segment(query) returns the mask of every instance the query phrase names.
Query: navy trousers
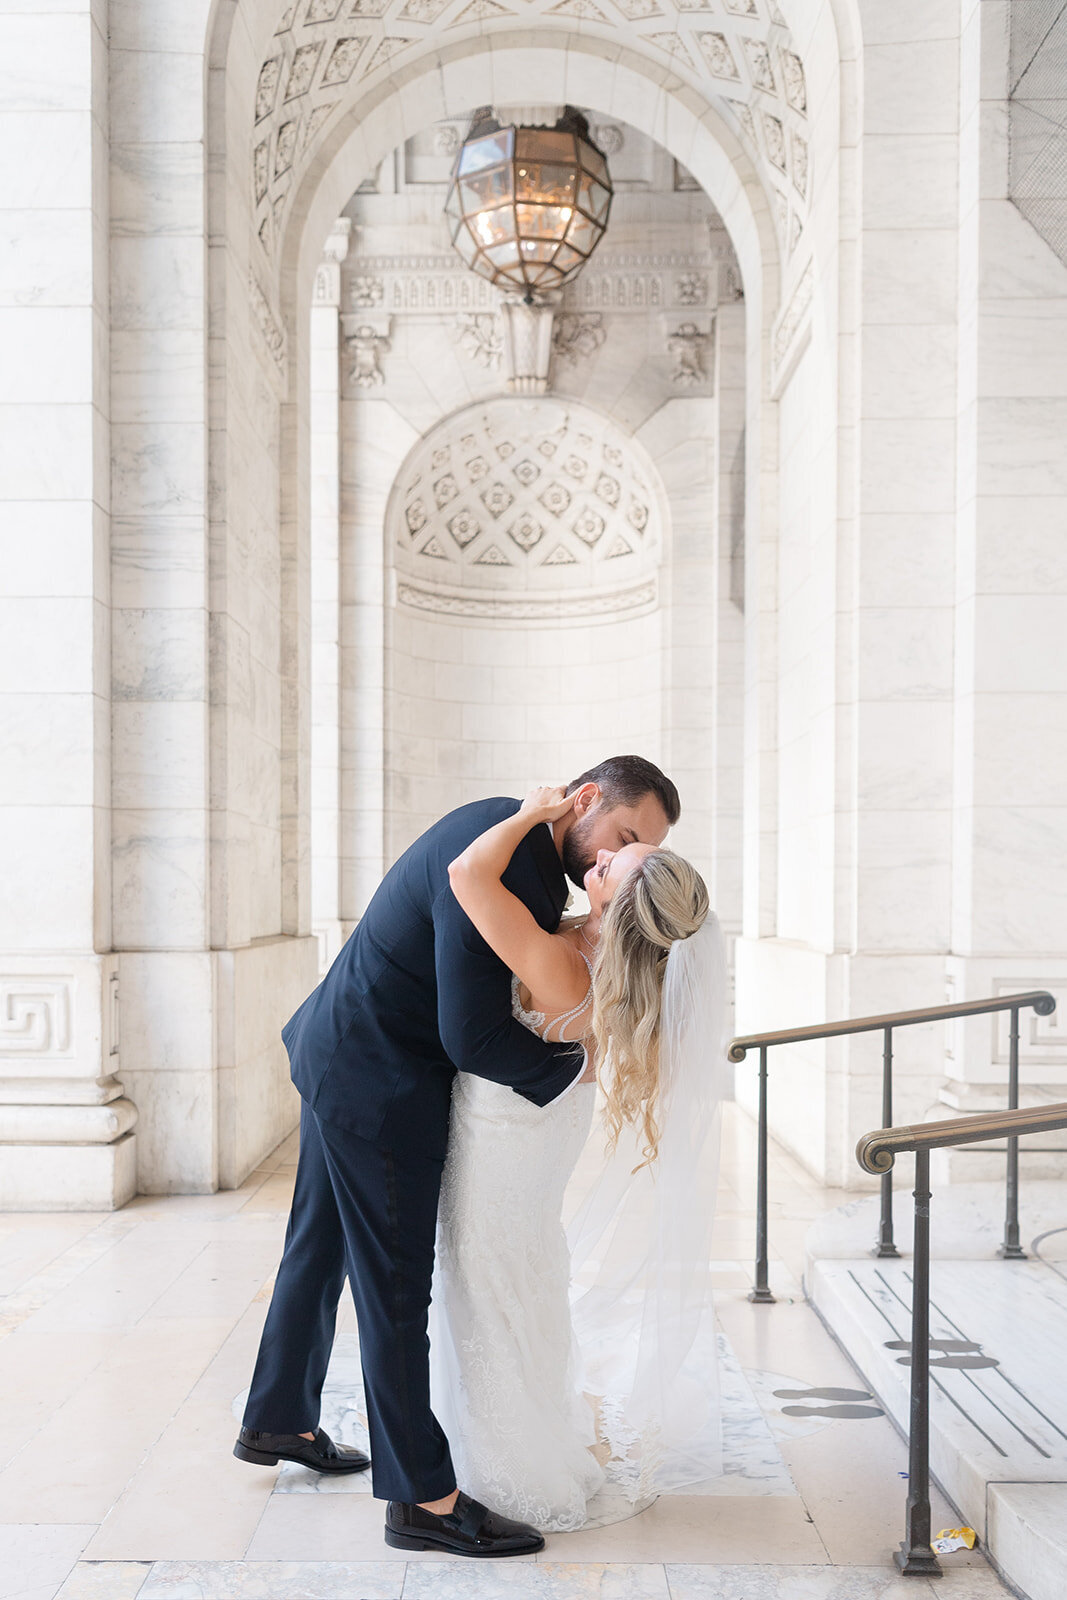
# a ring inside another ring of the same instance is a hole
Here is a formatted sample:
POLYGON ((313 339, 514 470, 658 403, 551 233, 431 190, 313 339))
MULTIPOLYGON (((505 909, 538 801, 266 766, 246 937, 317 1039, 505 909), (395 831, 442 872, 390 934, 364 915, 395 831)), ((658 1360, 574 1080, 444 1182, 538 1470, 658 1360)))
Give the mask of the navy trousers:
POLYGON ((383 1149, 320 1120, 305 1102, 302 1108, 298 1167, 284 1250, 262 1337, 243 1422, 259 1431, 297 1433, 314 1431, 318 1425, 321 1392, 333 1341, 338 1300, 347 1274, 355 1303, 368 1411, 374 1495, 411 1504, 444 1498, 457 1486, 447 1441, 430 1407, 427 1328, 442 1161, 417 1153, 383 1149))

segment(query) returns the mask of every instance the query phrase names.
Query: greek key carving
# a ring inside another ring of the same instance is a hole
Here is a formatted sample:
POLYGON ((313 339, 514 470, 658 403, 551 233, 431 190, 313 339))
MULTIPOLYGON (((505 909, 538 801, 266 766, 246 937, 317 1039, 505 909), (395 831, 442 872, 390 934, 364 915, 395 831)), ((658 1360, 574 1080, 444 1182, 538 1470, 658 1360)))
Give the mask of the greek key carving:
POLYGON ((70 1054, 72 1033, 72 982, 67 977, 0 977, 0 1057, 30 1055, 49 1056, 70 1054))

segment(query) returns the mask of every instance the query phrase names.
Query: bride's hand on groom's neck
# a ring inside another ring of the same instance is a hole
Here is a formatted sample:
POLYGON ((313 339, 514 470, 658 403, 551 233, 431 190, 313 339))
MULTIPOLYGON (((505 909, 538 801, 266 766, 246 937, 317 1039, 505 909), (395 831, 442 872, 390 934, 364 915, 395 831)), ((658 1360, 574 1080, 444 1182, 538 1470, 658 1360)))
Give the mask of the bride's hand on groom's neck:
POLYGON ((523 799, 518 815, 530 820, 531 826, 536 822, 553 822, 560 819, 573 809, 577 792, 568 795, 563 785, 540 785, 530 790, 523 799))

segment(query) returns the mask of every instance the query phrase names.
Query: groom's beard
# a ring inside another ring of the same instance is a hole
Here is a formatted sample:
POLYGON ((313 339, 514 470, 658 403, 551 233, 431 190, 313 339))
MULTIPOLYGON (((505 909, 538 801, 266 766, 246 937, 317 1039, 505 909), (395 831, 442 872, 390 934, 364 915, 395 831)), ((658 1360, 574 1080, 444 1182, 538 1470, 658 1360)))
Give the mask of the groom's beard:
POLYGON ((591 843, 590 838, 595 823, 591 814, 573 824, 564 839, 562 847, 562 865, 567 876, 578 889, 584 887, 584 877, 596 860, 596 852, 591 843))

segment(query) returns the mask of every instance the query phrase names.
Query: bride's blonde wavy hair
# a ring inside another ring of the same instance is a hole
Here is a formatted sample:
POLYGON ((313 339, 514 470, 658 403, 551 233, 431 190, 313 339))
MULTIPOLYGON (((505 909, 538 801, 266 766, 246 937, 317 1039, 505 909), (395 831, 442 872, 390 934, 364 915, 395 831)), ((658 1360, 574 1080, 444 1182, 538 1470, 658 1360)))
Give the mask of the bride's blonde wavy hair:
POLYGON ((592 980, 593 1006, 590 1028, 597 1045, 597 1076, 606 1099, 606 1114, 611 1147, 616 1145, 624 1124, 633 1126, 643 1140, 644 1165, 657 1159, 659 1139, 656 1112, 659 1089, 659 1038, 663 979, 671 944, 694 934, 705 921, 711 904, 705 882, 690 862, 670 850, 648 852, 618 886, 604 912, 592 980))

